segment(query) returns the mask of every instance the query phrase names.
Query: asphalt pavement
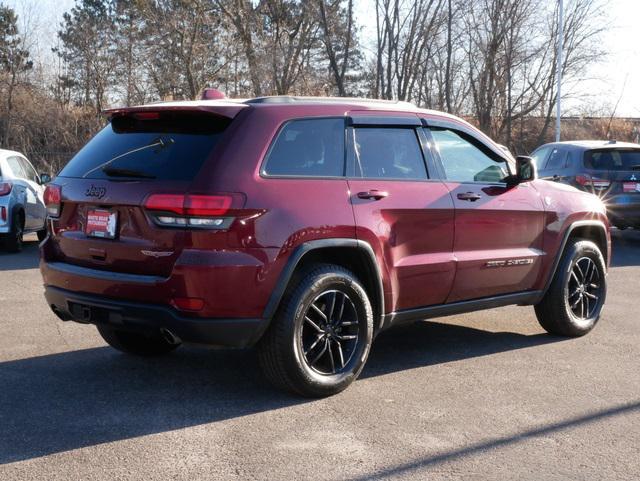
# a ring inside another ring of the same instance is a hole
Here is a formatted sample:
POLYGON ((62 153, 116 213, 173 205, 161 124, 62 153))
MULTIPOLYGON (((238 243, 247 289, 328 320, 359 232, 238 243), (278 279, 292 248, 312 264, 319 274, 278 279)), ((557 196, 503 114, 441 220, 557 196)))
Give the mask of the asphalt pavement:
POLYGON ((0 254, 0 480, 307 480, 427 479, 432 480, 640 480, 640 231, 614 231, 614 254, 607 302, 599 325, 586 337, 570 340, 544 334, 531 307, 510 307, 429 321, 390 330, 377 338, 362 377, 342 394, 324 400, 306 400, 279 393, 260 377, 255 352, 184 347, 162 359, 136 359, 107 348, 93 327, 58 321, 44 302, 35 239, 19 254, 0 254))

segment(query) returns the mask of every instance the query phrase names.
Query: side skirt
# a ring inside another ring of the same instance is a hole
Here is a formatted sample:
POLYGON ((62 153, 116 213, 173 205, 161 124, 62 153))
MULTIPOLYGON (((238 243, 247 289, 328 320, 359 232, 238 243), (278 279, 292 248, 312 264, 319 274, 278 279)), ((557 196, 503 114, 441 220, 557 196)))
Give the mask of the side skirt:
POLYGON ((540 300, 543 291, 527 291, 523 292, 457 302, 414 309, 410 309, 393 312, 385 315, 382 330, 392 326, 409 322, 447 316, 500 307, 511 305, 529 305, 534 304, 540 300))

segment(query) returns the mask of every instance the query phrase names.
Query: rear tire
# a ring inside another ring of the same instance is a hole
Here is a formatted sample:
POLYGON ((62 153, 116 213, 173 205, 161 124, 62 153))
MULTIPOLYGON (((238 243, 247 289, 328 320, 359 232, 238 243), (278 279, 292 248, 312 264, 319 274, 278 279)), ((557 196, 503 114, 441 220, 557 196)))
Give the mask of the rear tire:
POLYGON ((17 253, 22 251, 23 245, 23 240, 24 222, 22 214, 17 213, 12 216, 12 227, 10 232, 6 236, 4 240, 4 244, 7 251, 13 253, 17 253))
POLYGON ((598 321, 606 298, 607 287, 605 261, 597 245, 591 241, 576 239, 570 241, 566 247, 550 287, 541 302, 534 307, 540 325, 548 332, 552 334, 570 337, 576 337, 585 335, 593 329, 598 321))
POLYGON ((307 397, 324 397, 338 393, 347 388, 360 374, 368 357, 373 337, 373 317, 371 305, 365 290, 352 272, 337 265, 321 264, 313 267, 303 275, 299 283, 287 292, 268 330, 261 340, 258 349, 260 364, 267 378, 277 387, 307 397))
POLYGON ((148 333, 120 330, 104 325, 97 325, 97 330, 104 340, 112 347, 124 353, 148 357, 158 356, 166 354, 176 349, 181 344, 173 344, 169 342, 158 332, 148 332, 148 333))

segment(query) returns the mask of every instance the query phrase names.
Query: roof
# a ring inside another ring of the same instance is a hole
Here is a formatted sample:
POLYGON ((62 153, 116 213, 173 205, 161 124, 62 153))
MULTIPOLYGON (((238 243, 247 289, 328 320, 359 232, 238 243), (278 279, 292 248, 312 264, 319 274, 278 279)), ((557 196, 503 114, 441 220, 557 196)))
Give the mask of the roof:
POLYGON ((0 149, 0 158, 2 158, 15 155, 23 157, 25 156, 19 152, 10 150, 2 149, 0 149))
POLYGON ((547 143, 542 146, 552 146, 559 145, 575 147, 582 150, 614 148, 627 148, 640 149, 640 144, 625 142, 602 140, 577 140, 573 141, 566 141, 547 143))

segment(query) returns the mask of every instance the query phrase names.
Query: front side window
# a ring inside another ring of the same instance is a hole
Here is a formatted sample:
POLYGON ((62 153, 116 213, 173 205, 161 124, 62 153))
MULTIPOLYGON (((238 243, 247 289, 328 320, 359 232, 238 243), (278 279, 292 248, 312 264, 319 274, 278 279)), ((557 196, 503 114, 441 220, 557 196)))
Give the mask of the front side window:
POLYGON ((354 129, 354 141, 356 176, 367 178, 382 178, 420 180, 427 179, 427 172, 420 144, 415 129, 405 128, 376 128, 363 127, 354 129))
POLYGON ((264 174, 272 176, 298 176, 331 177, 344 176, 344 129, 345 121, 341 118, 324 119, 303 119, 290 121, 280 131, 269 153, 263 170, 264 174))
POLYGON ((502 182, 510 174, 505 160, 497 160, 465 135, 448 129, 432 129, 431 131, 444 168, 445 176, 447 180, 462 182, 480 182, 487 183, 502 182))

